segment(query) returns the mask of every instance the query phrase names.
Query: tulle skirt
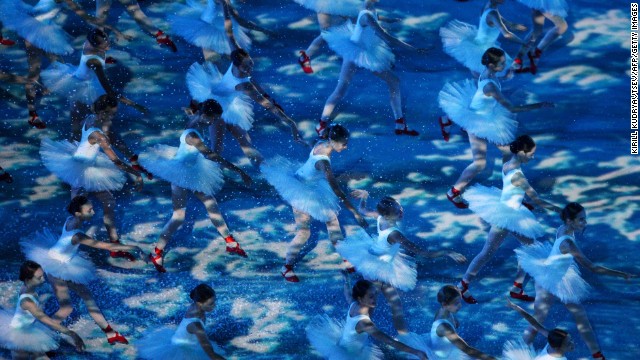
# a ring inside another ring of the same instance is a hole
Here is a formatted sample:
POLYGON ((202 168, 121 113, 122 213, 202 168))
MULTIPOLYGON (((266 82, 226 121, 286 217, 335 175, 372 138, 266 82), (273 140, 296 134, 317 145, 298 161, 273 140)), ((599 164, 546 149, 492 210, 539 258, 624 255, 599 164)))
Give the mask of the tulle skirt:
POLYGON ((323 358, 330 360, 376 360, 383 359, 383 355, 379 348, 368 341, 364 344, 347 344, 343 346, 339 345, 343 330, 344 324, 333 319, 326 315, 319 315, 314 317, 306 328, 306 334, 309 341, 314 348, 320 353, 323 358))
POLYGON ((50 91, 68 99, 71 102, 78 102, 89 105, 92 105, 99 96, 106 94, 96 75, 91 71, 87 79, 80 79, 74 75, 78 67, 57 62, 53 62, 46 70, 42 71, 41 76, 43 83, 50 91))
POLYGON ((533 245, 521 247, 515 250, 520 266, 535 279, 536 285, 541 287, 560 299, 564 303, 579 303, 588 297, 590 291, 590 287, 588 283, 582 279, 579 269, 571 254, 561 254, 550 256, 552 246, 548 242, 542 243, 536 241, 533 245))
MULTIPOLYGON (((139 358, 151 360, 178 360, 176 359, 203 360, 210 359, 199 344, 174 344, 171 340, 175 332, 175 328, 164 327, 150 332, 145 333, 141 339, 136 342, 136 346, 139 358)), ((225 351, 215 343, 211 342, 216 353, 220 355, 224 355, 225 351)))
POLYGON ((249 130, 252 126, 254 120, 253 115, 253 106, 250 98, 244 94, 236 90, 228 89, 221 83, 222 79, 222 75, 210 62, 203 65, 194 62, 190 67, 187 73, 186 78, 187 85, 192 98, 200 102, 203 102, 209 99, 214 99, 219 102, 223 109, 222 119, 228 124, 236 125, 244 130, 249 130))
POLYGON ((218 163, 206 159, 198 152, 182 158, 176 158, 177 147, 162 145, 157 145, 140 154, 139 161, 148 171, 173 184, 189 190, 201 192, 207 195, 213 196, 222 186, 224 182, 222 172, 218 163))
POLYGON ((299 163, 293 163, 286 159, 278 156, 276 158, 263 162, 260 169, 266 179, 277 191, 283 199, 291 205, 294 209, 308 214, 315 219, 324 222, 326 222, 336 218, 340 209, 339 200, 331 188, 326 179, 319 179, 315 181, 306 181, 296 176, 296 171, 303 165, 299 163))
POLYGON ((521 3, 528 7, 544 12, 550 13, 554 15, 559 16, 563 18, 567 17, 568 13, 568 5, 566 0, 517 0, 521 3))
MULTIPOLYGON (((220 17, 214 18, 215 24, 201 20, 202 10, 187 6, 178 5, 178 15, 172 15, 168 16, 168 20, 171 26, 172 32, 181 37, 191 44, 208 50, 212 50, 220 54, 224 54, 229 55, 232 51, 229 41, 226 35, 224 27, 224 18, 220 17)), ((236 21, 232 19, 234 36, 240 47, 248 51, 251 49, 251 40, 247 34, 248 30, 238 25, 236 21)))
POLYGON ((516 341, 507 341, 503 347, 502 360, 535 360, 537 356, 536 352, 531 345, 528 345, 521 340, 523 339, 520 339, 516 341))
POLYGON ((471 80, 454 83, 447 83, 439 93, 438 100, 441 109, 457 124, 471 134, 475 136, 486 140, 497 145, 503 145, 511 143, 514 139, 518 124, 515 119, 515 115, 496 102, 495 106, 482 112, 477 112, 469 107, 477 89, 477 85, 471 80))
POLYGON ((294 0, 295 2, 312 11, 321 13, 351 17, 357 17, 359 12, 363 5, 363 1, 357 0, 342 0, 338 1, 334 0, 294 0))
POLYGON ((42 21, 38 20, 29 14, 31 7, 20 0, 3 0, 0 12, 0 21, 4 28, 15 31, 18 35, 31 43, 38 48, 50 54, 63 55, 71 54, 74 50, 71 44, 72 38, 58 25, 51 21, 42 21))
POLYGON ((11 324, 14 314, 0 309, 0 347, 14 351, 23 351, 41 353, 57 349, 59 345, 56 339, 57 336, 55 332, 36 320, 32 324, 18 328, 12 327, 11 324))
POLYGON ((474 185, 464 192, 463 197, 469 204, 469 208, 489 224, 524 236, 531 239, 534 239, 544 235, 544 230, 531 211, 522 205, 517 209, 508 206, 500 201, 501 195, 501 190, 494 187, 489 188, 481 185, 474 185))
POLYGON ((42 232, 38 232, 20 241, 20 245, 26 258, 40 264, 44 271, 47 274, 66 281, 70 281, 79 284, 87 284, 96 279, 96 270, 94 265, 90 259, 83 253, 79 251, 67 261, 58 260, 51 256, 50 249, 56 244, 58 239, 48 229, 44 229, 42 232))
POLYGON ((346 22, 345 24, 339 25, 322 32, 322 36, 332 50, 334 51, 346 61, 351 61, 358 66, 376 72, 382 72, 390 69, 395 60, 395 57, 388 45, 380 38, 376 36, 367 36, 367 33, 363 31, 361 41, 357 43, 351 41, 351 35, 355 25, 350 22, 346 22))
MULTIPOLYGON (((494 39, 487 39, 481 42, 476 38, 478 31, 478 27, 456 20, 449 22, 445 27, 440 27, 440 34, 443 44, 444 51, 466 67, 471 70, 478 73, 482 73, 486 68, 481 62, 482 57, 486 50, 491 47, 495 47, 499 48, 499 43, 494 39)), ((505 53, 506 60, 506 64, 510 64, 514 61, 505 53)))
POLYGON ((79 144, 66 141, 54 141, 48 138, 44 138, 41 145, 40 154, 45 167, 62 180, 73 188, 83 188, 90 192, 117 190, 121 189, 126 181, 125 174, 115 166, 111 160, 100 151, 94 161, 73 157, 79 144))
MULTIPOLYGON (((471 358, 452 344, 446 351, 434 351, 431 346, 430 333, 424 334, 408 333, 406 334, 398 335, 397 340, 409 346, 422 351, 425 352, 430 360, 471 360, 471 358)), ((412 359, 417 359, 417 357, 412 355, 408 355, 407 358, 412 359)))
POLYGON ((398 289, 404 291, 412 290, 416 286, 417 278, 416 266, 413 258, 403 253, 400 244, 394 244, 390 249, 388 253, 377 254, 371 251, 371 247, 375 240, 363 229, 358 229, 355 233, 349 236, 343 241, 337 242, 336 249, 344 259, 348 260, 356 269, 360 273, 368 280, 380 281, 389 284, 398 289))

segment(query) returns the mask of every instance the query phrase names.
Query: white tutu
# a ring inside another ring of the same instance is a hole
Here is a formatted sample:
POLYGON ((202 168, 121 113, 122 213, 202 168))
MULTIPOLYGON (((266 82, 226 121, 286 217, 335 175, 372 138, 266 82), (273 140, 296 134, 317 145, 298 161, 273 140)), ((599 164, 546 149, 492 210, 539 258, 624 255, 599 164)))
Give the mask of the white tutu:
POLYGON ((515 120, 515 115, 496 102, 495 106, 480 112, 474 110, 469 107, 474 96, 477 90, 477 85, 471 80, 454 83, 447 83, 440 92, 438 96, 438 101, 441 109, 457 124, 468 132, 478 137, 498 145, 503 145, 511 143, 515 138, 515 134, 518 124, 515 120))
POLYGON ((80 79, 74 75, 78 67, 57 62, 53 62, 46 70, 42 71, 41 75, 43 83, 51 92, 58 94, 66 98, 71 102, 80 102, 91 106, 99 96, 106 94, 96 75, 93 72, 87 80, 80 79))
POLYGON ((492 226, 511 231, 529 238, 534 239, 544 235, 544 230, 531 211, 522 205, 517 209, 508 206, 500 201, 502 191, 494 187, 489 188, 481 185, 474 185, 465 191, 463 195, 464 199, 469 203, 469 209, 471 210, 492 226))
POLYGON ((537 356, 536 352, 531 345, 528 345, 521 340, 523 339, 520 339, 516 341, 507 341, 503 347, 502 360, 535 360, 537 356))
POLYGON ((44 271, 46 273, 60 279, 80 284, 87 284, 96 279, 95 275, 96 271, 95 267, 91 260, 81 251, 77 253, 69 260, 64 262, 53 258, 50 254, 50 249, 57 243, 58 239, 48 229, 44 229, 42 232, 38 232, 26 238, 21 239, 20 245, 26 258, 40 264, 44 271))
POLYGON ((382 72, 390 69, 395 60, 395 56, 387 44, 382 39, 377 36, 367 36, 363 33, 363 39, 358 43, 353 42, 351 38, 355 25, 350 22, 346 22, 345 24, 339 25, 322 32, 322 36, 332 50, 334 51, 345 60, 351 61, 358 66, 376 72, 382 72))
MULTIPOLYGON (((40 10, 26 4, 20 0, 3 0, 0 12, 0 20, 4 28, 15 31, 18 35, 45 52, 58 55, 67 55, 73 53, 72 39, 59 25, 50 20, 41 21, 33 16, 40 10)), ((54 3, 50 5, 55 7, 60 5, 54 3)))
POLYGON ((349 236, 343 241, 339 241, 336 246, 336 249, 341 256, 352 264, 356 269, 360 273, 368 280, 379 281, 389 284, 398 289, 404 291, 412 290, 416 286, 417 278, 416 266, 413 258, 404 253, 399 243, 392 244, 390 253, 375 254, 371 248, 375 240, 363 229, 359 228, 355 233, 349 236))
POLYGON ((544 13, 545 12, 564 18, 568 16, 568 5, 566 0, 517 0, 521 3, 530 8, 538 10, 544 13))
POLYGON ((224 182, 222 172, 218 163, 206 159, 199 153, 183 158, 176 158, 177 147, 162 145, 157 145, 140 154, 139 161, 149 172, 173 184, 181 187, 213 196, 222 186, 224 182))
POLYGON ((305 329, 307 337, 312 346, 321 354, 323 358, 330 360, 377 360, 383 358, 383 354, 377 346, 368 341, 363 347, 359 344, 348 344, 340 345, 344 324, 344 322, 340 322, 325 315, 319 315, 314 317, 305 329))
POLYGON ((331 188, 326 179, 321 179, 314 181, 305 181, 296 175, 296 171, 303 165, 300 163, 294 163, 282 157, 278 156, 270 160, 263 162, 260 169, 266 179, 277 191, 283 199, 287 202, 295 209, 308 214, 315 219, 324 222, 326 222, 335 218, 340 209, 339 200, 331 188))
MULTIPOLYGON (((476 38, 478 31, 477 27, 457 20, 453 20, 444 27, 440 27, 440 34, 443 44, 444 51, 466 67, 475 72, 482 73, 486 67, 481 63, 482 57, 486 50, 491 47, 495 47, 499 48, 499 43, 495 41, 481 41, 476 38)), ((514 61, 505 52, 506 64, 510 64, 514 61)))
MULTIPOLYGON (((224 25, 224 17, 218 16, 214 16, 210 22, 204 21, 201 17, 206 8, 194 0, 187 0, 187 6, 181 5, 176 5, 178 9, 177 14, 168 16, 168 20, 170 24, 173 33, 183 38, 192 45, 214 51, 220 54, 224 54, 229 55, 232 50, 225 32, 224 25)), ((247 34, 248 30, 238 25, 236 21, 232 19, 234 36, 240 47, 248 51, 251 46, 251 40, 247 34)))
MULTIPOLYGON (((210 359, 199 344, 178 344, 172 343, 172 338, 175 332, 175 328, 164 327, 145 333, 140 340, 136 341, 136 346, 139 358, 151 360, 175 360, 179 359, 200 360, 210 359)), ((215 343, 211 342, 216 353, 220 355, 224 355, 225 351, 215 343)))
POLYGON ((590 290, 590 286, 581 276, 580 271, 571 254, 562 254, 550 256, 552 246, 547 242, 544 243, 536 242, 529 246, 523 246, 515 250, 520 266, 535 279, 536 285, 540 286, 557 297, 564 303, 579 303, 584 299, 588 297, 590 290))
POLYGON ((116 190, 121 189, 126 181, 125 174, 115 166, 111 160, 103 153, 98 153, 95 161, 90 161, 73 156, 78 148, 78 143, 71 143, 67 141, 54 141, 48 138, 44 138, 41 145, 40 154, 45 167, 62 180, 73 188, 83 188, 90 192, 116 190))
POLYGON ((187 73, 186 78, 187 85, 192 98, 200 102, 203 102, 209 99, 214 99, 219 102, 223 109, 222 119, 227 123, 238 126, 244 130, 249 130, 252 126, 253 120, 253 109, 252 100, 246 95, 241 92, 234 90, 228 90, 221 83, 222 79, 222 75, 213 64, 207 62, 204 66, 198 63, 194 63, 190 67, 187 73))
POLYGON ((29 325, 18 328, 12 327, 11 324, 14 314, 0 309, 0 347, 15 351, 16 350, 41 353, 57 349, 59 345, 56 339, 56 333, 38 321, 37 320, 29 325))
MULTIPOLYGON (((406 334, 398 335, 396 340, 402 342, 402 343, 411 347, 425 352, 430 360, 470 360, 473 359, 461 351, 456 347, 452 345, 450 353, 449 351, 445 356, 434 351, 431 346, 430 334, 418 334, 411 332, 406 334)), ((413 355, 407 355, 407 358, 412 359, 417 359, 417 357, 413 355)))
POLYGON ((364 0, 338 0, 340 1, 332 0, 293 0, 297 3, 310 10, 315 12, 336 15, 351 17, 356 17, 363 5, 364 0))

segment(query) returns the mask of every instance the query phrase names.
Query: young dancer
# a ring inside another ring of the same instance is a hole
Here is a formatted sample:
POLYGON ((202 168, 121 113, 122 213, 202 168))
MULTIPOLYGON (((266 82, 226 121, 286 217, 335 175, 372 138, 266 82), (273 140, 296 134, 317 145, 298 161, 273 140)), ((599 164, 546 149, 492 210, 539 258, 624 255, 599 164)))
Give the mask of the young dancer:
POLYGON ((56 321, 61 322, 68 318, 73 310, 70 294, 70 290, 76 293, 82 300, 89 314, 106 335, 109 344, 121 343, 128 344, 127 339, 112 329, 94 299, 87 285, 96 278, 96 269, 90 259, 78 249, 82 245, 113 252, 118 251, 136 252, 142 255, 142 251, 138 246, 111 243, 98 241, 82 232, 80 228, 84 222, 91 219, 94 214, 93 206, 85 196, 76 196, 71 201, 67 209, 72 216, 67 219, 63 225, 61 234, 58 239, 47 229, 21 241, 20 244, 26 257, 41 264, 43 269, 47 275, 59 304, 59 308, 53 316, 56 321))
POLYGON ((330 242, 335 246, 343 237, 337 215, 340 208, 339 199, 352 214, 361 227, 367 227, 367 222, 352 204, 340 187, 336 180, 331 167, 330 157, 334 151, 339 153, 346 149, 349 138, 349 131, 341 125, 331 125, 326 132, 326 139, 318 141, 312 149, 308 159, 304 164, 293 163, 283 157, 278 157, 262 164, 261 170, 268 182, 273 185, 283 199, 292 206, 296 225, 296 235, 288 246, 285 264, 281 270, 282 275, 288 282, 300 282, 298 278, 293 271, 299 252, 306 243, 310 236, 310 223, 312 218, 326 223, 330 242))
POLYGON ((343 58, 342 66, 337 86, 325 103, 319 123, 316 127, 317 134, 321 134, 329 124, 335 108, 345 95, 353 76, 359 67, 367 69, 387 83, 391 99, 391 106, 395 119, 395 135, 403 135, 416 136, 420 134, 415 130, 409 130, 402 111, 400 83, 399 79, 391 69, 394 62, 395 57, 388 44, 401 47, 421 53, 425 51, 424 49, 417 49, 387 33, 379 24, 375 7, 377 0, 365 0, 364 8, 359 14, 355 25, 348 23, 342 26, 334 27, 323 33, 323 37, 334 51, 343 58))
POLYGON ((214 310, 216 303, 216 295, 214 290, 206 284, 200 284, 191 291, 189 296, 193 302, 188 308, 177 329, 165 327, 146 333, 136 344, 139 357, 150 360, 164 360, 185 359, 202 360, 206 359, 223 360, 224 351, 218 346, 210 341, 205 329, 206 314, 214 310))
MULTIPOLYGON (((467 131, 473 157, 473 161, 462 173, 454 185, 447 194, 447 198, 458 208, 469 208, 460 195, 477 174, 483 171, 486 165, 487 142, 495 143, 502 154, 503 162, 507 161, 511 155, 509 149, 509 145, 515 138, 515 132, 518 124, 515 120, 515 113, 537 109, 553 107, 553 103, 543 102, 521 105, 514 105, 502 94, 500 84, 495 76, 506 67, 506 58, 503 50, 496 48, 490 48, 482 55, 482 63, 486 68, 478 80, 477 87, 470 79, 460 83, 447 83, 440 92, 438 97, 439 105, 451 120, 467 131)), ((443 129, 443 134, 448 141, 448 133, 443 129)))
MULTIPOLYGON (((583 234, 587 224, 587 216, 584 207, 577 203, 571 202, 560 212, 563 225, 558 228, 555 241, 553 245, 539 243, 515 250, 521 267, 535 279, 536 287, 536 298, 534 306, 534 318, 542 324, 546 318, 554 300, 559 299, 574 317, 578 331, 592 353, 594 359, 605 359, 591 324, 581 301, 589 295, 589 286, 581 277, 577 264, 599 274, 629 279, 638 277, 636 275, 596 265, 584 255, 577 242, 576 234, 583 234)), ((523 336, 526 343, 531 343, 538 331, 530 325, 523 336)))
POLYGON ((23 282, 14 314, 0 309, 0 347, 11 350, 13 359, 49 359, 44 353, 57 349, 58 344, 54 330, 70 336, 78 353, 84 351, 84 342, 75 332, 60 324, 55 320, 46 315, 40 307, 40 303, 37 298, 36 289, 46 281, 44 272, 40 265, 27 259, 20 267, 19 280, 23 282))
POLYGON ((226 242, 226 251, 231 254, 247 257, 246 253, 231 234, 221 213, 214 195, 222 186, 224 182, 220 165, 238 173, 248 186, 251 182, 251 178, 243 171, 207 147, 204 142, 203 138, 197 128, 212 125, 222 115, 222 107, 214 100, 208 100, 200 105, 200 111, 191 117, 180 137, 180 144, 179 148, 164 145, 158 145, 141 154, 140 162, 161 178, 171 183, 173 211, 171 218, 164 227, 153 252, 149 257, 158 271, 163 273, 167 271, 163 265, 164 249, 171 238, 184 221, 187 202, 187 196, 190 191, 202 202, 206 209, 212 223, 226 242))
MULTIPOLYGON (((468 292, 469 284, 476 279, 478 273, 494 255, 509 234, 513 235, 524 245, 531 245, 535 239, 543 235, 544 230, 530 210, 522 204, 525 194, 537 205, 551 211, 560 212, 560 208, 539 197, 538 193, 533 189, 522 172, 521 166, 527 163, 533 159, 537 148, 535 143, 531 137, 524 135, 519 137, 509 145, 510 151, 513 155, 511 159, 503 165, 502 170, 503 190, 476 185, 466 191, 464 197, 469 203, 469 208, 492 226, 482 250, 471 262, 459 285, 463 299, 468 303, 473 304, 477 303, 476 299, 468 292)), ((526 301, 533 301, 534 297, 524 294, 523 284, 526 274, 520 267, 509 295, 513 298, 526 301)))
POLYGON ((350 304, 345 323, 339 322, 327 316, 316 316, 306 328, 307 337, 312 345, 325 359, 334 360, 375 360, 382 359, 382 353, 378 347, 370 342, 369 336, 379 341, 394 347, 400 351, 411 354, 422 360, 428 359, 425 352, 406 345, 399 341, 395 340, 377 328, 370 318, 370 313, 376 308, 377 288, 372 282, 365 280, 359 280, 349 292, 348 276, 345 276, 345 297, 350 304))
POLYGON ((412 257, 405 254, 403 250, 408 250, 412 253, 425 258, 434 258, 447 256, 459 263, 465 262, 467 258, 456 252, 447 250, 439 251, 425 251, 405 237, 401 232, 398 226, 404 215, 404 208, 392 197, 383 197, 376 207, 378 211, 370 211, 366 209, 366 200, 368 196, 368 192, 364 190, 357 190, 351 193, 360 199, 360 213, 365 216, 377 218, 378 238, 372 238, 366 231, 358 229, 356 233, 348 237, 336 246, 336 250, 355 267, 356 271, 362 274, 365 279, 372 281, 380 288, 390 306, 392 314, 394 327, 400 335, 408 333, 408 328, 405 320, 401 301, 397 290, 406 291, 412 290, 416 286, 417 276, 415 263, 412 257))

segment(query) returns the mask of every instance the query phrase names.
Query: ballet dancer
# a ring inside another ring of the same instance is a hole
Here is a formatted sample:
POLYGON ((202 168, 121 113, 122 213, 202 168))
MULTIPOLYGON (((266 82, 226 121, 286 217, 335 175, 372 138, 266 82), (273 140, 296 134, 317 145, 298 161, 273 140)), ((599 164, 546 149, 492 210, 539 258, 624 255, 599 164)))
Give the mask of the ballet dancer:
MULTIPOLYGON (((126 180, 124 172, 134 175, 137 191, 143 187, 143 181, 139 172, 119 159, 111 147, 108 137, 104 135, 101 128, 108 127, 105 123, 110 121, 109 116, 91 116, 86 119, 81 129, 82 135, 80 143, 72 143, 68 141, 54 141, 48 138, 43 138, 40 153, 44 166, 62 180, 72 187, 72 198, 84 191, 94 196, 102 204, 103 210, 104 226, 112 243, 120 243, 115 218, 115 200, 111 192, 122 188, 126 180)), ((115 113, 115 109, 104 111, 114 101, 107 95, 102 95, 94 104, 95 113, 115 113)), ((130 253, 115 251, 109 254, 113 257, 125 257, 131 261, 135 260, 130 253)))
MULTIPOLYGON (((522 171, 521 167, 533 159, 537 148, 535 143, 531 137, 524 135, 519 137, 509 145, 512 158, 502 166, 502 178, 503 184, 502 191, 494 187, 490 188, 479 185, 475 185, 465 192, 464 197, 468 201, 470 209, 491 225, 488 236, 482 250, 471 262, 459 285, 462 297, 468 304, 477 304, 476 299, 469 293, 469 284, 476 279, 479 272, 491 259, 509 234, 513 235, 522 245, 532 245, 535 239, 544 235, 544 230, 528 207, 522 204, 525 194, 537 205, 550 211, 561 212, 560 208, 541 198, 531 186, 522 171)), ((512 298, 532 302, 534 298, 524 293, 524 288, 526 273, 519 267, 510 295, 512 298)))
POLYGON ((59 345, 54 330, 69 336, 78 352, 83 352, 85 346, 83 341, 78 334, 59 323, 45 314, 41 308, 36 289, 46 281, 44 271, 38 263, 28 260, 20 266, 19 280, 23 282, 14 315, 4 310, 0 310, 0 347, 11 350, 12 359, 49 359, 45 353, 57 349, 59 345))
POLYGON ((80 63, 77 67, 66 64, 55 62, 47 69, 42 72, 43 83, 51 92, 60 94, 71 102, 71 116, 72 138, 78 141, 83 121, 91 112, 91 105, 102 95, 107 94, 116 98, 120 103, 130 106, 143 113, 147 111, 144 107, 132 101, 113 89, 104 71, 105 67, 106 51, 110 49, 110 43, 108 35, 102 30, 95 28, 90 31, 84 44, 80 63))
POLYGON ((116 343, 128 344, 127 339, 112 328, 107 321, 94 299, 88 287, 89 283, 96 279, 96 270, 94 265, 88 257, 78 250, 81 245, 112 252, 119 251, 135 252, 142 255, 142 251, 138 246, 111 243, 98 241, 85 234, 80 228, 84 222, 91 219, 94 214, 93 206, 85 196, 76 196, 71 201, 67 209, 72 216, 67 219, 62 228, 62 233, 58 239, 47 229, 19 242, 27 258, 40 264, 47 276, 60 307, 52 317, 60 323, 69 317, 73 310, 70 295, 70 290, 76 293, 82 300, 89 314, 107 337, 108 343, 112 345, 116 343))
POLYGON ((320 135, 327 127, 331 121, 331 117, 337 105, 345 95, 353 76, 359 67, 369 70, 376 76, 386 82, 390 92, 391 106, 395 119, 395 135, 403 135, 416 136, 420 134, 415 130, 409 130, 402 112, 400 81, 396 74, 391 70, 395 57, 388 44, 405 48, 420 53, 425 53, 427 49, 418 49, 392 36, 381 27, 378 21, 375 6, 378 0, 365 0, 363 9, 359 14, 355 25, 349 25, 334 27, 323 33, 323 38, 334 51, 343 58, 340 75, 337 86, 325 103, 320 120, 315 131, 320 135))
POLYGON ((393 197, 383 197, 376 207, 378 211, 371 211, 366 208, 366 200, 369 194, 364 190, 354 190, 351 195, 360 199, 359 211, 364 216, 377 218, 377 224, 378 234, 377 238, 372 238, 366 231, 358 229, 355 233, 336 245, 336 249, 340 255, 354 266, 357 272, 361 273, 365 279, 372 281, 383 293, 391 309, 394 327, 399 334, 408 334, 408 328, 404 317, 402 304, 398 291, 408 291, 415 288, 417 280, 416 266, 412 257, 405 254, 403 250, 408 250, 412 253, 425 258, 449 257, 458 263, 464 263, 467 259, 462 255, 451 250, 431 251, 425 251, 404 236, 398 227, 398 223, 404 218, 404 209, 393 197))
POLYGON ((300 282, 293 270, 295 264, 298 260, 299 253, 310 237, 310 224, 312 219, 325 222, 330 241, 334 246, 344 239, 337 216, 340 200, 353 215, 360 226, 367 227, 367 222, 352 204, 340 187, 332 171, 330 157, 334 151, 339 153, 346 149, 349 138, 349 131, 341 125, 331 125, 326 132, 326 138, 317 142, 310 152, 308 160, 302 165, 281 157, 277 157, 262 164, 261 170, 266 180, 273 185, 282 198, 292 206, 296 225, 296 234, 287 249, 286 261, 281 270, 281 274, 288 282, 300 282))
POLYGON ((534 329, 547 338, 547 344, 540 352, 536 354, 532 347, 522 341, 513 342, 509 340, 505 345, 503 351, 503 356, 504 360, 567 360, 565 353, 575 350, 575 345, 571 336, 567 331, 557 328, 550 330, 547 329, 541 324, 530 314, 520 307, 507 299, 507 306, 520 314, 534 329))
POLYGON ((345 297, 350 304, 345 322, 339 322, 327 316, 316 316, 306 328, 307 338, 312 345, 325 359, 334 360, 375 360, 382 359, 383 355, 379 348, 369 340, 369 336, 380 342, 387 344, 403 352, 411 354, 422 360, 428 360, 425 352, 414 348, 392 338, 377 328, 370 318, 370 313, 376 308, 377 288, 372 282, 365 280, 359 280, 350 290, 348 276, 345 275, 345 282, 344 289, 345 297))
MULTIPOLYGON (((515 249, 520 264, 525 271, 535 279, 536 291, 536 299, 534 305, 534 317, 540 324, 544 322, 555 299, 560 300, 574 317, 578 331, 590 350, 594 359, 605 359, 592 326, 581 301, 589 295, 590 287, 582 278, 576 263, 598 274, 627 279, 637 278, 638 275, 615 270, 595 264, 585 256, 581 250, 577 241, 576 234, 583 234, 587 224, 587 216, 584 207, 577 203, 573 202, 564 207, 560 215, 563 223, 557 230, 556 239, 552 246, 547 243, 537 243, 531 246, 515 249)), ((531 325, 524 333, 523 338, 527 344, 532 342, 538 330, 531 325)))
MULTIPOLYGON (((495 143, 502 154, 503 162, 507 161, 511 155, 509 145, 515 138, 515 134, 518 123, 515 119, 515 113, 553 107, 553 102, 542 102, 520 105, 514 105, 502 94, 500 84, 495 76, 506 67, 506 58, 503 50, 496 48, 489 48, 482 56, 482 63, 486 69, 481 75, 476 86, 470 79, 460 83, 447 83, 439 93, 438 100, 440 106, 451 120, 467 131, 473 157, 473 161, 462 173, 453 186, 447 193, 447 198, 458 208, 463 209, 468 208, 461 195, 464 190, 477 174, 481 173, 486 167, 487 142, 495 143)), ((444 139, 448 142, 448 133, 442 128, 444 139)))
POLYGON ((147 333, 136 343, 139 358, 151 360, 164 360, 185 359, 202 360, 207 359, 224 360, 224 350, 210 341, 205 329, 206 314, 214 310, 216 303, 216 295, 214 289, 205 284, 200 284, 191 291, 189 296, 193 302, 188 308, 177 328, 164 327, 147 333))
POLYGON ((140 155, 140 162, 161 178, 171 183, 173 211, 171 218, 165 225, 155 246, 154 253, 150 254, 149 259, 160 273, 166 272, 164 265, 164 249, 177 229, 183 224, 185 217, 188 193, 192 192, 204 205, 211 221, 225 241, 227 253, 247 257, 245 252, 230 232, 214 196, 224 183, 221 165, 239 174, 247 186, 251 184, 251 178, 243 171, 207 147, 204 142, 203 138, 197 128, 209 126, 219 119, 222 112, 221 106, 214 100, 208 100, 200 105, 200 111, 191 117, 181 135, 179 148, 163 145, 159 145, 144 152, 140 155))
POLYGON ((548 47, 552 43, 566 32, 568 28, 568 24, 565 20, 568 14, 568 5, 566 0, 517 0, 531 9, 532 19, 532 30, 524 39, 525 43, 520 49, 515 60, 516 68, 522 72, 527 71, 527 68, 524 68, 522 58, 526 52, 530 64, 528 69, 534 76, 537 72, 537 64, 542 54, 548 47), (553 27, 547 31, 536 47, 535 45, 543 30, 544 24, 547 19, 553 23, 553 27), (534 46, 533 53, 530 49, 534 46))

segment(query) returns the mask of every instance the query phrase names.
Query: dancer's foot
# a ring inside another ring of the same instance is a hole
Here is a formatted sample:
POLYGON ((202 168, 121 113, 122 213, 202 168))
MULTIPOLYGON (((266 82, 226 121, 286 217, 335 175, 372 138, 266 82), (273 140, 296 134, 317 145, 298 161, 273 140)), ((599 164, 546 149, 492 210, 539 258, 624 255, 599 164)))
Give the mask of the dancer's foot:
POLYGON ((592 355, 593 358, 599 360, 606 360, 605 356, 603 355, 601 351, 599 351, 593 354, 592 355))
POLYGON ((519 58, 519 57, 514 60, 514 63, 513 68, 514 66, 514 71, 516 74, 525 73, 530 73, 531 71, 532 70, 528 67, 524 67, 522 58, 519 58))
POLYGON ((323 136, 325 131, 329 125, 329 122, 324 120, 319 120, 319 122, 317 126, 315 128, 316 133, 321 137, 323 136))
POLYGON ((156 246, 154 250, 155 255, 153 254, 149 254, 149 259, 152 263, 157 271, 161 273, 166 273, 166 269, 163 265, 163 249, 158 249, 156 246))
POLYGON ((447 193, 446 195, 448 200, 456 206, 457 208, 462 209, 467 209, 469 206, 464 200, 461 195, 460 191, 454 187, 452 187, 447 193))
POLYGON ((310 63, 310 58, 303 49, 299 53, 300 55, 298 59, 298 62, 302 69, 303 69, 304 73, 309 74, 313 73, 313 70, 310 63))
POLYGON ((0 44, 6 46, 11 46, 15 45, 15 41, 14 41, 10 39, 5 39, 0 33, 0 44))
POLYGON ((510 290, 510 297, 516 299, 521 300, 527 302, 531 302, 535 301, 535 297, 530 296, 524 293, 523 285, 521 283, 515 282, 514 281, 513 287, 511 292, 510 290))
POLYGON ((46 128, 46 124, 39 118, 38 114, 34 111, 29 111, 29 114, 30 118, 28 121, 29 125, 38 129, 44 129, 46 128))
POLYGON ((281 271, 281 275, 285 278, 286 281, 296 283, 300 281, 299 279, 293 271, 293 265, 286 264, 282 267, 281 271))
POLYGON ((138 155, 133 155, 129 160, 133 169, 144 174, 147 178, 148 180, 152 180, 153 178, 153 174, 148 171, 148 170, 138 163, 138 155))
POLYGON ((461 296, 464 301, 469 304, 476 304, 478 303, 476 299, 469 293, 469 284, 463 280, 460 280, 460 283, 458 287, 461 293, 461 296))
POLYGON ((240 256, 246 258, 248 257, 245 251, 241 248, 239 243, 236 241, 232 235, 230 235, 225 238, 226 246, 226 252, 230 254, 235 254, 240 256))
POLYGON ((443 139, 447 142, 449 141, 450 137, 450 131, 448 130, 453 124, 452 120, 446 115, 444 115, 439 117, 438 121, 443 139))
MULTIPOLYGON (((132 254, 128 252, 124 251, 110 251, 110 257, 113 258, 124 258, 131 262, 132 262, 136 261, 136 257, 132 254)), ((120 242, 118 241, 113 241, 112 243, 116 244, 120 244, 120 242)))
POLYGON ((123 336, 116 331, 113 330, 109 324, 105 329, 101 329, 107 336, 108 343, 113 346, 115 343, 128 344, 128 340, 123 336))
POLYGON ((410 131, 408 127, 405 120, 403 116, 395 121, 395 134, 398 135, 418 136, 419 134, 420 133, 415 130, 411 129, 410 131))
POLYGON ((177 52, 177 48, 175 44, 170 38, 170 37, 160 30, 158 30, 158 31, 155 35, 156 40, 158 44, 162 46, 166 46, 173 52, 177 52))

